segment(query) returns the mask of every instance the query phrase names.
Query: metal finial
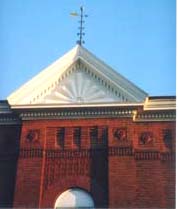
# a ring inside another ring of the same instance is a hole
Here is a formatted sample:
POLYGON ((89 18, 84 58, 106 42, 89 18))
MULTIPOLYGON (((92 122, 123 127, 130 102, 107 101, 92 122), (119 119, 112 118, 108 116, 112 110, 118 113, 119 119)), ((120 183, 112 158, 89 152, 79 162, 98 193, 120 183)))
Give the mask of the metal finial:
POLYGON ((80 32, 76 34, 79 36, 79 40, 77 40, 77 44, 81 45, 85 43, 83 39, 84 34, 85 35, 84 31, 85 27, 84 29, 83 24, 85 23, 84 18, 88 17, 88 15, 84 14, 84 10, 82 5, 80 8, 80 14, 76 13, 77 12, 72 12, 71 15, 74 16, 79 16, 80 17, 79 24, 80 22, 80 27, 78 27, 79 31, 80 32))

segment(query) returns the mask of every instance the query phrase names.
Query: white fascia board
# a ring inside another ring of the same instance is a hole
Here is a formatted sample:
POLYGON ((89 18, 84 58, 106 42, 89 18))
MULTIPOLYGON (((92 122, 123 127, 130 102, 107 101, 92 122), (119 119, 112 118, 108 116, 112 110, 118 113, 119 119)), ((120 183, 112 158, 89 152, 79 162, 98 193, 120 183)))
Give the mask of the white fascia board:
POLYGON ((176 110, 176 99, 169 99, 169 96, 168 98, 158 99, 150 99, 148 96, 145 101, 144 108, 142 108, 146 111, 149 110, 176 110))
POLYGON ((11 105, 11 109, 35 109, 52 108, 72 108, 76 107, 74 108, 91 107, 135 107, 142 106, 145 104, 143 103, 97 103, 99 104, 95 103, 91 104, 93 103, 89 104, 62 104, 64 105, 58 104, 32 104, 28 105, 24 104, 20 105, 11 105))

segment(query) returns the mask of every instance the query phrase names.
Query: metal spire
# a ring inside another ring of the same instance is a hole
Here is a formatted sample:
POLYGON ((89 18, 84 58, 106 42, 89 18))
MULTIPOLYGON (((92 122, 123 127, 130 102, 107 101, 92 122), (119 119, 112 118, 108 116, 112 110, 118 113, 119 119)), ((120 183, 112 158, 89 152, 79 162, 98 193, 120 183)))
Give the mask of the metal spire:
POLYGON ((79 36, 79 40, 77 40, 77 44, 81 45, 85 43, 84 39, 83 41, 83 36, 85 35, 84 30, 85 28, 83 26, 85 22, 84 19, 85 18, 89 16, 84 14, 84 9, 82 5, 80 8, 80 14, 76 13, 77 12, 72 12, 71 15, 74 16, 78 16, 80 17, 79 24, 80 22, 80 27, 78 27, 79 31, 80 32, 76 34, 79 36))

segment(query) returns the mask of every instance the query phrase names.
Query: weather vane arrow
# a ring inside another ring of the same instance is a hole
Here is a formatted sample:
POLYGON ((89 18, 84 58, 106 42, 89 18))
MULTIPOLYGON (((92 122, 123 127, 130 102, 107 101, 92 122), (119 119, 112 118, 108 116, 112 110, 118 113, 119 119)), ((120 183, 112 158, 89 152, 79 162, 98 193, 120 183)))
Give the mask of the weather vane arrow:
POLYGON ((80 17, 79 24, 80 22, 80 26, 78 27, 79 31, 80 32, 76 34, 79 36, 79 41, 78 39, 77 44, 81 45, 85 43, 83 39, 84 34, 85 36, 84 30, 85 28, 83 27, 84 23, 85 23, 84 18, 88 17, 88 15, 84 14, 84 9, 82 5, 80 8, 80 14, 76 12, 72 12, 69 14, 76 17, 80 17))

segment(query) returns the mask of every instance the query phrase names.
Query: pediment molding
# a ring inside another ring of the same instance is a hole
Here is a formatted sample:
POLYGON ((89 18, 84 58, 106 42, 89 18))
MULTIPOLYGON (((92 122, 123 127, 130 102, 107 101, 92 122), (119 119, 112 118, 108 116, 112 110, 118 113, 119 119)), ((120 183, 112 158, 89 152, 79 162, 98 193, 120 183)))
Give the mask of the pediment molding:
MULTIPOLYGON (((46 96, 50 99, 51 96, 54 96, 55 92, 57 94, 61 94, 62 91, 64 96, 67 100, 66 96, 70 97, 69 96, 69 95, 73 96, 73 102, 71 99, 71 103, 80 103, 111 102, 125 102, 129 101, 129 99, 127 95, 119 89, 111 82, 103 77, 103 76, 96 72, 91 68, 86 66, 79 58, 69 69, 62 74, 60 78, 55 81, 51 87, 52 90, 51 90, 50 94, 46 96), (77 95, 77 90, 79 91, 83 91, 83 95, 77 95), (68 91, 68 95, 65 95, 65 94, 64 90, 68 91), (65 89, 60 88, 61 85, 64 85, 65 89), (77 96, 79 100, 79 96, 82 99, 79 101, 77 100, 77 96), (68 83, 64 81, 68 80, 68 83), (93 99, 97 97, 99 99, 93 99)), ((44 99, 38 100, 39 95, 31 103, 36 101, 36 103, 46 103, 44 99)), ((56 97, 56 101, 55 99, 51 99, 51 103, 57 103, 57 95, 56 97)), ((58 103, 64 103, 64 101, 60 100, 62 101, 58 103)), ((68 103, 70 102, 65 102, 68 103)))
MULTIPOLYGON (((61 99, 62 100, 56 100, 61 98, 62 94, 59 98, 54 94, 61 94, 60 89, 62 92, 62 89, 58 88, 65 80, 67 81, 73 75, 73 82, 77 78, 76 74, 82 74, 81 78, 88 83, 90 79, 91 86, 95 89, 94 93, 98 92, 100 99, 96 100, 86 100, 87 96, 86 94, 84 103, 89 103, 98 102, 102 103, 111 102, 141 102, 146 98, 147 94, 111 68, 103 62, 90 53, 89 51, 82 47, 78 45, 70 51, 65 55, 40 73, 8 97, 9 103, 13 105, 26 104, 39 104, 48 102, 51 103, 55 103, 64 104, 66 102, 61 99), (55 98, 50 101, 50 96, 55 98)), ((66 97, 67 103, 77 103, 82 101, 75 99, 68 101, 66 97)), ((77 85, 83 85, 81 80, 73 86, 74 90, 78 88, 77 85)), ((64 93, 63 98, 67 96, 64 93)), ((69 84, 65 87, 69 88, 69 84)))

